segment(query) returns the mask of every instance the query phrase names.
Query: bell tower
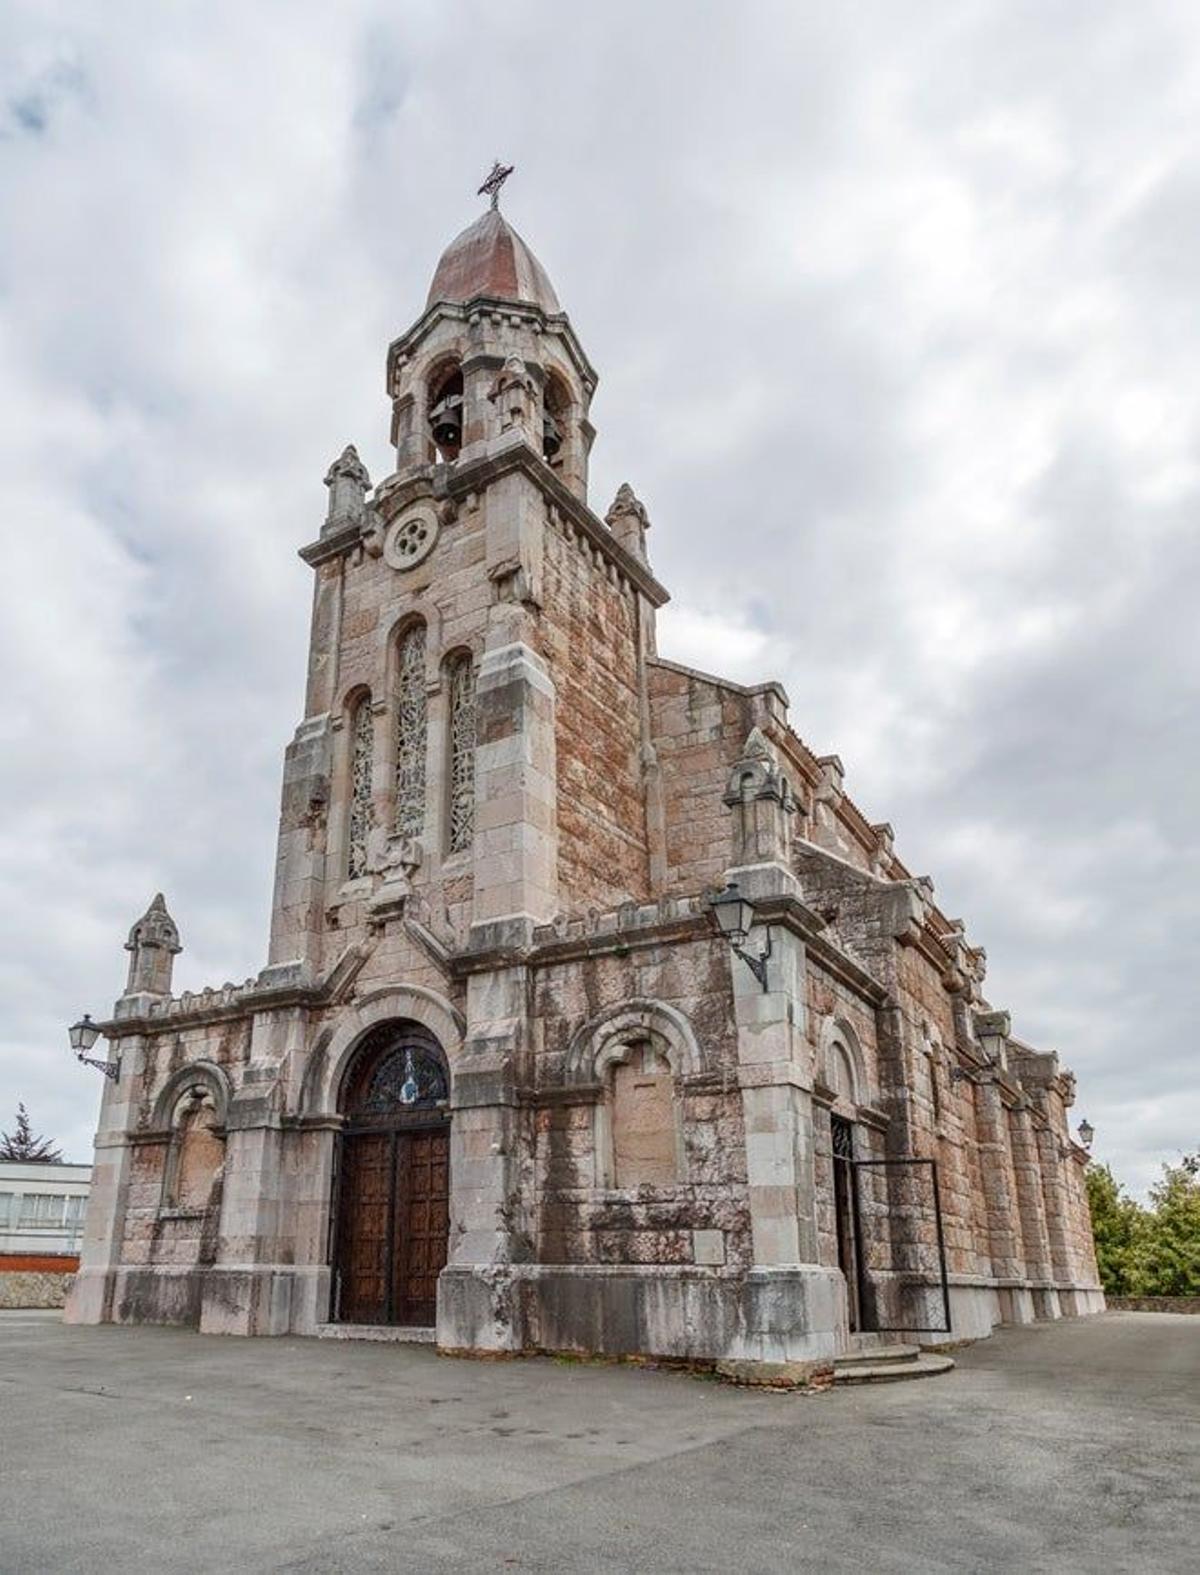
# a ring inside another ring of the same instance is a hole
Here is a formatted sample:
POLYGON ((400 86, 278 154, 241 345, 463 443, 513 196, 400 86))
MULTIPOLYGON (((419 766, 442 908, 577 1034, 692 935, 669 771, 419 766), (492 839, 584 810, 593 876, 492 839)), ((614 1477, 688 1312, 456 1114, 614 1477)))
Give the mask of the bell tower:
POLYGON ((327 473, 329 508, 318 539, 301 552, 316 574, 306 715, 287 754, 270 962, 324 975, 349 944, 423 911, 438 918, 451 949, 523 944, 533 927, 588 904, 645 899, 650 879, 646 838, 643 656, 653 649, 653 610, 667 598, 648 569, 641 532, 604 522, 587 505, 590 408, 597 378, 543 266, 499 209, 499 191, 510 170, 497 166, 480 189, 490 206, 441 253, 420 318, 389 345, 385 367, 395 469, 373 488, 354 447, 347 447, 327 473))

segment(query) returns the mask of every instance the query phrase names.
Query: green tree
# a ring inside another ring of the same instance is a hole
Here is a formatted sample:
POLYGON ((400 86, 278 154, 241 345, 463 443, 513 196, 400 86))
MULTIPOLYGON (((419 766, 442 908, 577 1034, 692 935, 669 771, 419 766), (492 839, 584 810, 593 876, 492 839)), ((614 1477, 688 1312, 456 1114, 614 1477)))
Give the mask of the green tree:
POLYGON ((1177 1166, 1163 1165, 1163 1179, 1151 1191, 1152 1207, 1146 1217, 1146 1226, 1133 1251, 1133 1271, 1137 1294, 1157 1296, 1200 1296, 1200 1158, 1199 1154, 1185 1156, 1177 1166))
POLYGON ((0 1160, 26 1162, 62 1163, 61 1154, 49 1140, 33 1135, 26 1107, 19 1102, 15 1131, 11 1134, 6 1132, 0 1133, 0 1160))
POLYGON ((1087 1168, 1086 1181, 1098 1267, 1101 1283, 1106 1294, 1116 1296, 1143 1294, 1137 1284, 1139 1251, 1147 1223, 1146 1213, 1137 1202, 1127 1196, 1107 1165, 1092 1163, 1087 1168))

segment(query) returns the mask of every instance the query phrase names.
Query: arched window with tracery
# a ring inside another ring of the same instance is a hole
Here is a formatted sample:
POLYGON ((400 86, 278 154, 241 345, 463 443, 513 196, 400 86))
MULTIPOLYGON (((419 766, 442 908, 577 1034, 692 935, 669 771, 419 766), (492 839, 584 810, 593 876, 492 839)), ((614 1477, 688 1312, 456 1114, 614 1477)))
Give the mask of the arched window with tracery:
POLYGON ((397 652, 396 724, 395 832, 403 837, 419 837, 424 833, 426 806, 426 769, 427 707, 425 673, 426 651, 426 631, 423 623, 415 623, 401 636, 397 652))
POLYGON ((350 804, 348 827, 347 875, 350 880, 366 876, 368 844, 372 821, 374 718, 370 696, 365 694, 354 708, 351 733, 350 804))
POLYGON ((462 852, 471 846, 474 832, 476 719, 474 666, 470 652, 461 652, 452 657, 448 664, 449 719, 449 765, 448 848, 451 853, 462 852))

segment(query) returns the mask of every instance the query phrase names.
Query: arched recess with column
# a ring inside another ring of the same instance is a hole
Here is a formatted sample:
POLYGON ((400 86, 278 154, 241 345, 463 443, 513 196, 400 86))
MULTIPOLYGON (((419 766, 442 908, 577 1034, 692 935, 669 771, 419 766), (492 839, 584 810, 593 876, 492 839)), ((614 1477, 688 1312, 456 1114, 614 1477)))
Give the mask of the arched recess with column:
POLYGON ((657 1000, 634 1000, 609 1009, 586 1022, 573 1037, 567 1053, 565 1073, 567 1083, 600 1086, 592 1120, 596 1187, 621 1190, 632 1186, 674 1186, 688 1181, 680 1095, 682 1079, 703 1071, 703 1056, 689 1020, 677 1009, 657 1000))
POLYGON ((230 1091, 228 1079, 222 1068, 214 1062, 202 1060, 177 1069, 168 1079, 156 1098, 152 1121, 153 1128, 166 1129, 179 1099, 192 1084, 204 1086, 210 1092, 217 1124, 224 1127, 227 1119, 230 1091))
POLYGON ((872 1097, 866 1061, 858 1036, 849 1022, 841 1016, 832 1016, 824 1020, 821 1031, 818 1066, 821 1077, 826 1086, 837 1094, 839 1105, 844 1107, 843 1113, 852 1119, 857 1106, 872 1104, 872 1097))
POLYGON ((230 1093, 227 1076, 214 1062, 200 1061, 179 1069, 166 1081, 154 1104, 153 1128, 170 1134, 164 1150, 158 1208, 160 1220, 169 1220, 173 1255, 192 1256, 198 1264, 211 1263, 216 1254, 226 1155, 226 1125, 230 1093))

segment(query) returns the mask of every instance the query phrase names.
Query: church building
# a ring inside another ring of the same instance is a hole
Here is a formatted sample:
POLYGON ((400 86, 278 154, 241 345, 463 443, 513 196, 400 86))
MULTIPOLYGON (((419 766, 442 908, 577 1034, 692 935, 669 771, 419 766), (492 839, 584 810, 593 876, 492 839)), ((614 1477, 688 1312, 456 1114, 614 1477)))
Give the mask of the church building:
POLYGON ((823 1362, 876 1338, 941 1343, 1102 1308, 1083 1181, 1087 1152, 1068 1132, 1075 1081, 1054 1053, 1028 1045, 984 993, 985 955, 849 796, 837 755, 815 755, 795 731, 780 683, 736 684, 659 654, 654 621, 668 594, 649 566, 647 509, 625 484, 602 517, 587 497, 594 370, 542 265, 493 204, 442 253, 422 312, 386 354, 394 470, 375 485, 351 446, 327 470, 328 516, 301 555, 314 574, 305 713, 285 754, 269 956, 246 983, 172 994, 180 934, 160 895, 130 930, 128 980, 110 1019, 92 1191, 69 1322, 173 1323, 238 1335, 331 1334, 430 1340, 456 1353, 584 1352, 742 1363, 823 1362))

